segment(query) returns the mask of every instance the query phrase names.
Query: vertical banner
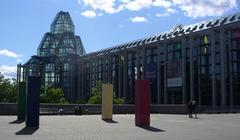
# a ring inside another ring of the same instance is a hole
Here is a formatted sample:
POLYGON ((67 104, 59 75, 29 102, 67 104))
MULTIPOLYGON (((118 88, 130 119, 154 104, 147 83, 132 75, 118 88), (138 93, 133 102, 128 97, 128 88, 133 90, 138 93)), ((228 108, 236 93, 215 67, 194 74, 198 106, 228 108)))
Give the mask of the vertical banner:
POLYGON ((38 76, 28 76, 27 81, 27 96, 26 113, 26 127, 39 127, 39 113, 40 95, 40 77, 38 76))
POLYGON ((105 120, 112 120, 113 106, 113 85, 111 84, 103 84, 102 87, 102 119, 105 120))
POLYGON ((150 85, 148 80, 135 80, 135 125, 138 126, 149 126, 150 124, 150 85))
POLYGON ((17 120, 25 120, 26 108, 26 83, 24 82, 18 82, 18 86, 17 93, 18 93, 17 98, 17 120))

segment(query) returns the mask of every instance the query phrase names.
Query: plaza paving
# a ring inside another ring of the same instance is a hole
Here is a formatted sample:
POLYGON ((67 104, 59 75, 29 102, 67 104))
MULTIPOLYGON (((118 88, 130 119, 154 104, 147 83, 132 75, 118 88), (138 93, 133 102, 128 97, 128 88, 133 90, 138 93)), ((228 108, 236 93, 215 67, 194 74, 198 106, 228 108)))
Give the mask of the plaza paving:
POLYGON ((32 130, 24 129, 25 123, 15 122, 17 116, 0 116, 0 140, 48 140, 48 139, 53 140, 240 140, 240 114, 200 114, 198 119, 189 119, 187 115, 175 115, 155 114, 151 114, 151 127, 146 128, 136 127, 134 121, 134 115, 114 115, 112 123, 101 120, 101 115, 66 116, 40 116, 40 126, 38 130, 32 130))

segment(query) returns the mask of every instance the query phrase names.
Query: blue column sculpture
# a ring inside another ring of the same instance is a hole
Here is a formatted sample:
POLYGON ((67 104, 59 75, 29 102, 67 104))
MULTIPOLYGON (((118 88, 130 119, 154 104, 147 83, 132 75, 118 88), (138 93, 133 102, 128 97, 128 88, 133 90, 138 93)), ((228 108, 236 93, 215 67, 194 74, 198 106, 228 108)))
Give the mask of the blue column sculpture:
POLYGON ((38 76, 28 76, 27 81, 27 93, 26 110, 26 127, 39 127, 39 114, 40 96, 40 77, 38 76))

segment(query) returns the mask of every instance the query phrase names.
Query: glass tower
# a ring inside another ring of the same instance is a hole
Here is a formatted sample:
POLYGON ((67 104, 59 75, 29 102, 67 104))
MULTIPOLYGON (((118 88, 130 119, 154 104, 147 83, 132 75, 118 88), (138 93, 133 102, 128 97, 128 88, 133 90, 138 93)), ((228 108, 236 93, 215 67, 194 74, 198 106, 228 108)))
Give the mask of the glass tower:
POLYGON ((21 79, 18 76, 18 80, 24 80, 27 76, 31 76, 40 75, 41 77, 42 86, 51 86, 58 87, 63 89, 65 94, 65 98, 70 100, 76 98, 76 90, 74 89, 77 77, 76 72, 77 74, 77 59, 85 54, 85 50, 81 40, 80 36, 75 35, 74 30, 74 25, 69 13, 61 11, 56 16, 53 21, 51 25, 50 32, 45 33, 41 42, 37 50, 37 55, 31 57, 31 58, 27 63, 23 65, 19 65, 19 67, 24 67, 21 73, 21 68, 19 68, 21 74, 18 75, 23 75, 21 79))

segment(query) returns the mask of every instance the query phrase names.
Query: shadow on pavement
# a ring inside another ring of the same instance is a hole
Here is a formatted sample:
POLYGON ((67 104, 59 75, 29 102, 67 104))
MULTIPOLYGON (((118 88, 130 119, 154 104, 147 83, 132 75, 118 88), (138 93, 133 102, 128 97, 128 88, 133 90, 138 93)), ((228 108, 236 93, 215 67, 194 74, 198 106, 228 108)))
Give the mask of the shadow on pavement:
POLYGON ((16 120, 14 121, 8 123, 10 124, 20 124, 24 122, 24 120, 16 120))
POLYGON ((150 126, 142 126, 144 127, 139 127, 141 128, 149 131, 156 132, 165 132, 165 130, 163 130, 150 126))
POLYGON ((14 134, 16 135, 31 135, 40 128, 37 127, 25 127, 19 131, 14 134))
POLYGON ((113 120, 104 119, 102 120, 108 123, 119 123, 113 120))

